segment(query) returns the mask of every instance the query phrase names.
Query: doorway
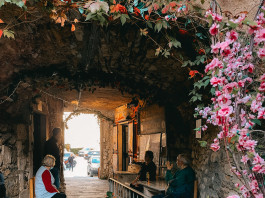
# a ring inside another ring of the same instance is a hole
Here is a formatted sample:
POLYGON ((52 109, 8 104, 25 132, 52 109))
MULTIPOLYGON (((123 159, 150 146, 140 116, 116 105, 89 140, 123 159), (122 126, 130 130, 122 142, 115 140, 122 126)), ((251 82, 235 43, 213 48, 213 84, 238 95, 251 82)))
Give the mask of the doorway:
POLYGON ((127 171, 129 162, 128 155, 128 125, 122 125, 122 171, 127 171))
POLYGON ((44 145, 46 141, 46 116, 38 113, 34 113, 33 115, 34 133, 33 131, 34 137, 34 141, 33 160, 33 174, 35 175, 40 166, 41 166, 43 157, 44 157, 44 145))

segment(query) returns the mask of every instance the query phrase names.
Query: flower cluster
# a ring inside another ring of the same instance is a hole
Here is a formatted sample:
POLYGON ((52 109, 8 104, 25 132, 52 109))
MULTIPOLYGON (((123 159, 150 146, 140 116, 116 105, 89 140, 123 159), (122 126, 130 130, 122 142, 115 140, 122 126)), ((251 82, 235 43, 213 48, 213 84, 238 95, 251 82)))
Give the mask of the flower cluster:
MULTIPOLYGON (((214 37, 211 47, 214 58, 205 68, 205 72, 211 76, 210 83, 212 87, 215 91, 211 100, 213 105, 203 108, 199 108, 195 109, 202 118, 205 118, 207 123, 217 126, 221 129, 210 148, 214 151, 220 150, 220 141, 224 142, 225 148, 227 152, 231 152, 235 151, 241 153, 241 162, 244 166, 231 167, 232 172, 237 176, 242 183, 241 187, 237 184, 243 197, 264 197, 264 191, 259 184, 263 183, 263 174, 265 174, 265 162, 255 150, 258 142, 251 138, 251 132, 258 119, 265 119, 265 109, 262 105, 265 98, 265 73, 260 78, 255 72, 255 66, 258 59, 262 60, 265 56, 265 50, 264 46, 265 42, 265 19, 264 17, 265 9, 263 6, 257 18, 253 23, 246 20, 246 14, 243 13, 234 19, 230 19, 225 28, 221 33, 220 27, 224 27, 221 16, 210 11, 207 12, 205 16, 209 19, 209 23, 212 24, 209 30, 210 34, 214 37), (246 32, 242 31, 245 25, 250 29, 246 32), (252 89, 251 93, 247 90, 252 89), (251 40, 252 38, 252 42, 245 42, 251 40), (232 28, 231 24, 234 24, 232 28)), ((240 197, 237 195, 232 195, 227 198, 231 198, 240 197)))

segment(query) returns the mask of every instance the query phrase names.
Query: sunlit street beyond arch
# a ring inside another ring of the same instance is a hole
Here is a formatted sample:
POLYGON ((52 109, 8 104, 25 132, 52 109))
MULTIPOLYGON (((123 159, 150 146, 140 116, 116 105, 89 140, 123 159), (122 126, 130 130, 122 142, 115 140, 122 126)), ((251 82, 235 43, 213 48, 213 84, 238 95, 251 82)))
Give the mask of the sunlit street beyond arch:
POLYGON ((70 198, 103 198, 108 190, 108 181, 99 179, 98 178, 97 176, 91 177, 87 175, 87 160, 86 160, 82 157, 76 157, 77 164, 75 168, 73 169, 73 173, 72 171, 68 169, 64 170, 65 179, 66 185, 66 189, 67 197, 70 198))

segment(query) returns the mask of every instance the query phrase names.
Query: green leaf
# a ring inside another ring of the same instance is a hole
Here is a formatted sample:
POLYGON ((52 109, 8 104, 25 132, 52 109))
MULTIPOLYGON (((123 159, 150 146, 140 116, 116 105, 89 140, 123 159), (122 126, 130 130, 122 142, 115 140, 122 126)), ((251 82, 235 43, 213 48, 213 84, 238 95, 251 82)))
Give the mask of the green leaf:
POLYGON ((205 87, 209 84, 210 80, 211 79, 206 80, 204 83, 204 87, 205 87))
POLYGON ((95 15, 93 15, 93 12, 92 14, 91 12, 87 14, 85 22, 86 21, 87 21, 93 18, 95 15))
POLYGON ((211 88, 210 92, 214 97, 215 93, 215 88, 213 88, 215 87, 211 88))
POLYGON ((245 20, 241 23, 252 26, 257 26, 257 23, 254 21, 247 19, 246 17, 245 20))
POLYGON ((167 59, 168 57, 170 54, 171 53, 167 50, 163 50, 165 51, 161 54, 164 55, 167 59))
POLYGON ((152 23, 148 21, 147 24, 148 27, 152 29, 153 29, 153 27, 152 23))
POLYGON ((190 102, 195 102, 197 100, 197 96, 193 96, 190 100, 190 102))
POLYGON ((120 18, 122 24, 123 26, 126 22, 126 17, 124 15, 126 14, 122 14, 120 18))
POLYGON ((252 119, 251 122, 252 122, 259 125, 260 127, 261 125, 261 121, 258 119, 252 119))
POLYGON ((171 41, 173 46, 176 48, 181 48, 181 43, 180 42, 176 40, 173 40, 171 41))
POLYGON ((205 141, 200 141, 198 140, 199 143, 201 147, 206 147, 207 146, 207 142, 205 141))
POLYGON ((155 26, 155 28, 154 29, 158 32, 160 32, 163 26, 162 22, 158 22, 155 26))
POLYGON ((168 24, 167 21, 163 21, 162 26, 163 24, 163 28, 167 29, 168 28, 168 24))
POLYGON ((234 145, 234 143, 238 142, 239 138, 239 137, 240 136, 236 135, 231 138, 231 141, 234 145))
POLYGON ((3 33, 4 36, 8 38, 14 38, 12 39, 16 38, 14 36, 14 32, 10 30, 4 30, 3 33))
POLYGON ((229 26, 234 29, 238 26, 238 24, 231 22, 233 21, 228 21, 228 26, 229 26))
POLYGON ((208 16, 209 27, 211 27, 213 23, 213 19, 211 15, 208 16))
POLYGON ((201 4, 204 4, 205 2, 205 0, 201 0, 201 4))

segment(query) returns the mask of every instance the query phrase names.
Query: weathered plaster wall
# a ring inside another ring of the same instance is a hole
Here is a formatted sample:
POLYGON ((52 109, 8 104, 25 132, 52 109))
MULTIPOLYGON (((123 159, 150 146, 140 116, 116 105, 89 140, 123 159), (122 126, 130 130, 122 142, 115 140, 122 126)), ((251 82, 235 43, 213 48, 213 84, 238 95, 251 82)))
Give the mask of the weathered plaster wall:
MULTIPOLYGON (((260 1, 258 0, 251 0, 253 1, 245 0, 237 0, 233 1, 229 0, 217 0, 217 4, 218 3, 222 10, 222 12, 227 11, 231 12, 234 15, 239 13, 243 11, 245 11, 249 12, 249 17, 252 18, 254 17, 257 11, 259 4, 260 6, 260 1)), ((210 3, 211 2, 210 0, 206 0, 204 4, 201 6, 201 0, 197 0, 193 3, 195 4, 205 9, 209 9, 210 3)))
MULTIPOLYGON (((20 87, 14 97, 14 101, 10 102, 6 102, 0 106, 0 169, 3 173, 7 190, 7 196, 14 198, 28 198, 29 188, 29 180, 33 175, 33 156, 34 140, 33 129, 34 131, 33 122, 33 112, 37 112, 36 105, 32 103, 32 92, 21 87, 20 87)), ((43 111, 38 113, 46 114, 47 118, 47 124, 53 126, 62 126, 62 118, 63 106, 61 101, 43 97, 41 99, 43 101, 43 111)))
POLYGON ((100 167, 100 172, 99 174, 101 179, 105 179, 111 177, 113 177, 113 123, 109 121, 103 120, 105 119, 100 119, 100 152, 101 156, 100 167))

